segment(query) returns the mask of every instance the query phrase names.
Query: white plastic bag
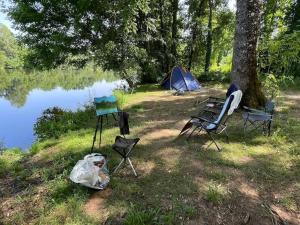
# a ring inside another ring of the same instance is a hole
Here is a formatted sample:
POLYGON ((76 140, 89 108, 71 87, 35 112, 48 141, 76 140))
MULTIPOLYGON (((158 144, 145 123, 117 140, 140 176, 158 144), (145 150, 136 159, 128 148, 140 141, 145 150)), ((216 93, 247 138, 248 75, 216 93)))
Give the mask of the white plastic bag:
POLYGON ((100 190, 106 187, 110 179, 109 178, 107 166, 107 162, 105 158, 105 157, 98 153, 94 153, 92 154, 86 155, 83 160, 79 160, 76 164, 71 172, 70 177, 71 180, 75 183, 77 183, 87 187, 100 190))

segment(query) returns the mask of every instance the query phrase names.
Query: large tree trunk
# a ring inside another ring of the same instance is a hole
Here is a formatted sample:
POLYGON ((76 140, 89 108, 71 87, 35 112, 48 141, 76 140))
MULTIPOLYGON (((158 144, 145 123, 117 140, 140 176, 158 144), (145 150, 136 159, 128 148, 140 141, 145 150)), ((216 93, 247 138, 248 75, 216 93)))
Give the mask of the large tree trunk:
POLYGON ((177 17, 179 4, 179 0, 172 0, 172 43, 171 47, 172 59, 172 66, 174 66, 176 62, 177 52, 177 38, 178 24, 177 17))
POLYGON ((206 42, 206 48, 205 65, 205 73, 207 73, 209 72, 211 56, 212 48, 212 9, 213 5, 212 0, 209 0, 209 11, 208 24, 207 28, 208 30, 206 42))
POLYGON ((242 103, 244 105, 255 107, 260 105, 264 105, 266 99, 261 89, 261 85, 257 77, 257 69, 256 50, 260 24, 260 0, 237 0, 236 23, 236 27, 234 41, 233 60, 232 65, 231 80, 239 85, 244 94, 243 96, 242 103))
POLYGON ((164 0, 160 0, 159 3, 159 9, 160 25, 160 29, 161 37, 164 42, 162 44, 163 56, 161 59, 161 69, 163 73, 163 74, 167 74, 169 71, 170 70, 169 65, 169 58, 167 46, 167 41, 168 43, 166 32, 166 28, 164 20, 164 11, 165 9, 164 4, 164 0))
POLYGON ((197 30, 196 22, 192 29, 191 34, 192 32, 192 36, 190 46, 190 50, 188 58, 188 70, 191 70, 192 66, 193 59, 194 53, 194 43, 196 39, 196 28, 197 30))

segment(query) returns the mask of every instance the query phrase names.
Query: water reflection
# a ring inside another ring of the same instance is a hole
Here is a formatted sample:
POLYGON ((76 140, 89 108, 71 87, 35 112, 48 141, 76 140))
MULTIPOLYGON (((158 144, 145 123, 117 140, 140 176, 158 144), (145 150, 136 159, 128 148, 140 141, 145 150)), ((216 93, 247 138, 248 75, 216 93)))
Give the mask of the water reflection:
POLYGON ((11 104, 17 107, 22 107, 26 103, 26 99, 29 93, 34 89, 51 90, 57 87, 61 87, 65 90, 82 89, 89 86, 93 85, 95 82, 103 79, 107 81, 112 81, 116 80, 115 75, 111 72, 104 72, 100 70, 94 70, 88 67, 81 70, 68 69, 64 70, 60 69, 40 72, 32 72, 28 73, 23 71, 13 71, 8 73, 4 73, 0 74, 0 97, 3 97, 11 102, 11 104))
POLYGON ((82 106, 93 99, 96 96, 107 96, 112 94, 112 90, 121 84, 121 81, 115 81, 109 82, 102 80, 95 83, 88 87, 77 90, 74 89, 66 90, 60 86, 51 90, 52 83, 48 85, 50 90, 42 90, 41 87, 34 89, 28 91, 28 89, 23 93, 24 89, 16 90, 9 92, 2 90, 2 97, 0 97, 0 138, 4 143, 6 147, 18 147, 25 149, 29 147, 35 138, 33 134, 33 125, 36 121, 36 120, 46 108, 57 106, 65 109, 74 110, 82 106), (14 96, 18 99, 22 96, 22 101, 15 101, 14 96), (27 90, 28 94, 24 94, 27 90), (8 95, 9 93, 13 94, 8 95))

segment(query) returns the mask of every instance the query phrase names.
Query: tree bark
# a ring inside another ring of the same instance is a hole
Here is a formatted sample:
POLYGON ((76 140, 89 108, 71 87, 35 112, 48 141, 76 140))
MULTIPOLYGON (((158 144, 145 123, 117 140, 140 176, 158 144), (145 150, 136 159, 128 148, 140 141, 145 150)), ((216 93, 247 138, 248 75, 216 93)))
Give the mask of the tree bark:
POLYGON ((206 42, 206 48, 205 65, 205 73, 209 73, 210 63, 212 48, 212 10, 213 4, 212 0, 209 0, 209 12, 208 23, 208 27, 207 25, 208 30, 206 42))
POLYGON ((179 2, 179 0, 173 0, 172 3, 172 43, 171 47, 172 59, 172 66, 174 66, 176 62, 177 52, 177 36, 178 24, 177 17, 179 2))
POLYGON ((261 89, 261 85, 257 77, 257 60, 256 53, 257 41, 259 33, 260 23, 260 0, 237 0, 236 21, 236 27, 234 39, 233 60, 232 64, 231 81, 235 83, 240 87, 243 92, 242 104, 245 105, 254 107, 261 106, 265 104, 266 99, 261 89))
POLYGON ((168 73, 170 69, 169 66, 169 58, 167 46, 167 41, 168 43, 166 32, 166 28, 164 20, 164 0, 160 0, 159 3, 159 8, 160 26, 160 31, 161 37, 163 41, 162 46, 163 53, 163 57, 161 59, 161 69, 163 73, 164 74, 168 73))

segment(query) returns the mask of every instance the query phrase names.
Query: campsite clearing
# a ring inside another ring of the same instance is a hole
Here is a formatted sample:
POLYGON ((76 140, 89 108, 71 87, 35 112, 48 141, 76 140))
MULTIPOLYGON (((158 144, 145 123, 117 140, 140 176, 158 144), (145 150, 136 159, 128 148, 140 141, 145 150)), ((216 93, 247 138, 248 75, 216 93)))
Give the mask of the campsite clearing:
MULTIPOLYGON (((0 156, 0 184, 1 202, 0 221, 5 224, 102 224, 231 224, 255 224, 269 225, 276 221, 283 220, 291 224, 300 224, 300 121, 299 117, 300 91, 282 93, 278 99, 271 138, 257 133, 250 134, 244 137, 241 112, 235 113, 228 123, 229 144, 222 135, 217 138, 224 149, 218 153, 213 145, 205 151, 205 147, 209 140, 204 136, 196 136, 187 141, 183 138, 177 138, 180 130, 190 116, 197 112, 197 108, 194 104, 197 98, 204 99, 209 96, 225 96, 225 86, 211 86, 200 92, 190 93, 183 96, 175 96, 154 86, 142 86, 133 94, 127 96, 126 110, 130 115, 131 136, 142 138, 132 155, 132 161, 139 175, 136 179, 129 170, 124 170, 112 177, 108 188, 102 192, 96 192, 71 183, 67 177, 76 162, 90 151, 95 121, 89 121, 90 128, 67 133, 58 139, 49 140, 37 144, 39 152, 35 154, 24 154, 14 151, 8 151, 0 156)), ((101 151, 109 156, 109 166, 117 165, 119 158, 110 148, 119 130, 114 127, 106 127, 103 133, 101 151)))

